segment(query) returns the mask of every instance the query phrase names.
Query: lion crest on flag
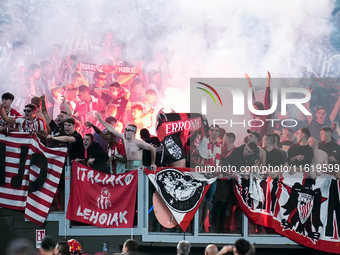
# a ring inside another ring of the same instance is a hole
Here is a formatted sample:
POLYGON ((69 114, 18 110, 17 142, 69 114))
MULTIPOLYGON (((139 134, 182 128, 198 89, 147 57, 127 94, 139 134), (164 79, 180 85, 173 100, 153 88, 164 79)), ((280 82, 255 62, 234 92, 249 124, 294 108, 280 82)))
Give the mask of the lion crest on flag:
POLYGON ((296 232, 308 237, 313 241, 319 239, 320 235, 319 227, 322 227, 323 225, 320 219, 321 192, 319 189, 312 190, 312 185, 315 184, 315 180, 311 179, 306 179, 304 186, 297 182, 293 185, 290 196, 286 204, 281 207, 285 209, 284 215, 289 217, 281 221, 282 226, 286 229, 295 229, 296 232))

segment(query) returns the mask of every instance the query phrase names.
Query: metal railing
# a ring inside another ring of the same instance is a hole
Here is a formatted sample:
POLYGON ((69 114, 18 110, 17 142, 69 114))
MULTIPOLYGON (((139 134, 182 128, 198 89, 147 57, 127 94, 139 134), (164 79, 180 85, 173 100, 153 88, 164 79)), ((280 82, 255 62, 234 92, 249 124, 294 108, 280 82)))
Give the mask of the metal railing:
POLYGON ((247 239, 252 243, 267 245, 297 245, 296 243, 287 238, 280 235, 272 234, 248 234, 248 218, 242 213, 241 233, 236 234, 228 233, 199 233, 199 211, 197 211, 191 225, 192 225, 190 233, 183 233, 183 231, 169 232, 150 232, 149 227, 150 221, 148 212, 150 207, 152 206, 149 202, 149 182, 147 177, 143 170, 138 170, 137 213, 137 225, 133 228, 100 228, 92 226, 72 226, 71 221, 66 219, 66 213, 70 192, 70 188, 71 182, 70 178, 71 174, 71 166, 67 166, 65 169, 65 211, 52 212, 47 216, 47 221, 59 221, 59 236, 132 236, 141 236, 143 242, 149 242, 176 243, 184 239, 193 244, 202 243, 211 243, 220 244, 233 243, 238 239, 242 237, 247 239))

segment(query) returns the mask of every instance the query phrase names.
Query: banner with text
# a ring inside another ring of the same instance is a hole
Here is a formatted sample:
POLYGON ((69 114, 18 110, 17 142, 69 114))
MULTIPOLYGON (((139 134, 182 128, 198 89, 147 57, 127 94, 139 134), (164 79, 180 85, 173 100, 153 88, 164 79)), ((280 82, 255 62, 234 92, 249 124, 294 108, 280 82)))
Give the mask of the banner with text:
POLYGON ((134 220, 136 197, 138 178, 138 171, 136 170, 117 175, 111 175, 90 168, 80 163, 73 162, 70 196, 66 217, 68 219, 103 228, 132 228, 134 220))
POLYGON ((282 175, 279 179, 273 179, 269 177, 266 179, 259 178, 252 175, 249 177, 238 178, 234 188, 237 199, 243 211, 247 217, 257 224, 272 228, 278 233, 283 235, 300 244, 316 249, 328 252, 336 253, 340 253, 340 240, 339 236, 340 224, 340 202, 339 198, 340 182, 331 175, 326 174, 316 179, 306 178, 306 175, 302 173, 296 173, 292 176, 287 173, 282 175))
POLYGON ((88 71, 98 72, 111 73, 130 74, 134 74, 135 72, 135 67, 133 66, 120 66, 108 65, 104 65, 85 63, 81 63, 81 70, 88 71))
POLYGON ((157 136, 163 145, 164 149, 161 162, 163 165, 175 162, 185 158, 187 152, 184 150, 190 146, 198 147, 201 140, 207 136, 209 127, 206 119, 203 115, 196 113, 170 113, 166 114, 162 113, 158 117, 157 136))
POLYGON ((39 225, 43 225, 47 216, 58 186, 63 168, 67 150, 66 148, 49 148, 42 145, 35 134, 31 135, 23 132, 14 132, 5 136, 0 134, 0 206, 6 208, 17 210, 25 211, 25 218, 39 225))

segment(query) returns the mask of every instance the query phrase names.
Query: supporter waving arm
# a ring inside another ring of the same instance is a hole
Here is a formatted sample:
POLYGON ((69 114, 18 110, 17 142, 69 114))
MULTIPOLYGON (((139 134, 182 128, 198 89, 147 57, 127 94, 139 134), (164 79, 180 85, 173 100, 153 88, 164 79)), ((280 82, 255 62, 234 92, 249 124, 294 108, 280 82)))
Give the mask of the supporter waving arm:
MULTIPOLYGON (((313 119, 313 112, 312 115, 306 115, 308 123, 309 125, 313 119)), ((310 107, 310 103, 309 101, 305 103, 305 108, 310 112, 311 112, 310 107)), ((313 88, 309 87, 307 88, 310 92, 311 94, 313 90, 313 88)))
POLYGON ((46 106, 46 97, 44 93, 40 98, 41 100, 41 104, 42 114, 43 114, 46 121, 46 124, 49 124, 51 121, 51 117, 49 115, 48 110, 46 106))
POLYGON ((337 93, 338 97, 333 109, 329 117, 331 121, 332 122, 333 122, 337 115, 339 110, 340 104, 340 92, 338 91, 337 93))
POLYGON ((247 81, 249 89, 250 88, 252 88, 252 96, 253 102, 256 101, 255 95, 252 85, 251 80, 248 74, 246 73, 245 72, 245 77, 247 81))
POLYGON ((85 126, 89 128, 93 128, 94 131, 104 139, 105 139, 105 134, 96 126, 92 123, 87 121, 84 123, 85 126))
POLYGON ((55 136, 49 135, 45 138, 58 141, 63 142, 76 142, 76 138, 72 136, 55 136))
POLYGON ((106 129, 112 133, 117 137, 122 138, 120 139, 124 139, 124 134, 120 133, 115 130, 113 126, 112 126, 108 123, 103 120, 100 112, 96 112, 95 115, 95 116, 99 121, 99 122, 103 124, 106 129))
POLYGON ((0 102, 0 108, 1 116, 5 122, 12 123, 12 124, 16 123, 16 119, 12 117, 8 117, 6 113, 5 112, 4 107, 2 102, 0 102))

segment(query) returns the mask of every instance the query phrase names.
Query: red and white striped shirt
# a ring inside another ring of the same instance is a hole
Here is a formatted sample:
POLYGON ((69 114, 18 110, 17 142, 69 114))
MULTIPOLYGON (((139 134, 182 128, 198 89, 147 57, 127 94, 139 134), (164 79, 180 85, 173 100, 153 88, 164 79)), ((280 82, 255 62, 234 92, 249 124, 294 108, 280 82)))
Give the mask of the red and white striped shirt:
POLYGON ((87 113, 95 111, 103 111, 105 108, 103 101, 93 96, 89 96, 91 97, 91 102, 87 103, 88 102, 80 101, 76 102, 76 106, 75 111, 76 115, 81 116, 82 116, 87 113))
POLYGON ((23 117, 20 117, 16 119, 16 124, 17 122, 20 126, 19 127, 20 131, 29 132, 33 130, 37 131, 38 132, 44 130, 46 130, 46 126, 44 121, 41 119, 36 117, 32 120, 28 120, 23 117))
POLYGON ((83 101, 78 101, 76 104, 75 111, 74 109, 75 114, 74 115, 78 117, 83 126, 83 134, 91 132, 93 133, 93 130, 88 128, 83 125, 87 121, 91 122, 98 127, 100 126, 100 125, 99 121, 95 119, 94 114, 95 112, 99 111, 103 111, 105 108, 104 104, 102 100, 94 97, 95 96, 91 96, 91 102, 88 103, 83 101))
MULTIPOLYGON (((17 111, 15 109, 11 108, 10 110, 6 112, 6 114, 9 118, 10 117, 16 118, 21 117, 21 114, 17 111)), ((1 116, 0 117, 0 125, 2 125, 3 126, 9 124, 3 120, 1 116)), ((18 128, 20 127, 16 124, 10 124, 8 125, 12 128, 18 128)))
POLYGON ((220 164, 221 154, 221 145, 217 142, 214 144, 208 141, 207 148, 208 146, 208 158, 206 159, 200 158, 200 157, 198 158, 199 162, 205 165, 217 166, 220 164))

